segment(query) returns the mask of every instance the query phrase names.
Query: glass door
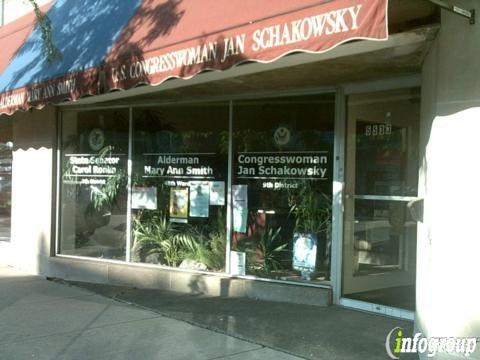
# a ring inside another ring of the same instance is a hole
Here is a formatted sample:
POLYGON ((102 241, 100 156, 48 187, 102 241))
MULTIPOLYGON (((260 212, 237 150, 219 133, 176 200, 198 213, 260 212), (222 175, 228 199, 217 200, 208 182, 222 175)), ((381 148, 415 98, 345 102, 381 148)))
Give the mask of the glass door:
POLYGON ((407 205, 411 201, 416 199, 418 176, 418 131, 420 96, 418 89, 398 90, 348 96, 347 103, 346 180, 345 197, 342 296, 345 303, 368 310, 400 316, 397 308, 414 312, 415 304, 416 226, 416 222, 411 218, 407 205))

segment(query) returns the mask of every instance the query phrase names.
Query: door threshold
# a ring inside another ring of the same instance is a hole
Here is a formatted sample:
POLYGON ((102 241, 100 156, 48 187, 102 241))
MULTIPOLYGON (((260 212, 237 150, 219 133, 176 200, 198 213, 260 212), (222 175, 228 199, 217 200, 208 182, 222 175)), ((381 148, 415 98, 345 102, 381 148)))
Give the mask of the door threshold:
POLYGON ((367 312, 405 320, 414 321, 415 317, 415 312, 408 310, 389 306, 371 303, 358 300, 349 299, 345 298, 341 298, 339 304, 339 305, 344 307, 367 312))

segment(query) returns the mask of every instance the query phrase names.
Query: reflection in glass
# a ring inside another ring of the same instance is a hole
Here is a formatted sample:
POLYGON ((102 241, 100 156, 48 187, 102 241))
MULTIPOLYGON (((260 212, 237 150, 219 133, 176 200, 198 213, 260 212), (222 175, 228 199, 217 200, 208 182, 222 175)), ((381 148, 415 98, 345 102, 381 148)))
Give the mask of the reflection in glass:
MULTIPOLYGON (((416 196, 417 188, 417 174, 416 147, 412 137, 417 135, 411 133, 412 129, 408 123, 400 125, 389 123, 380 123, 357 120, 356 131, 356 194, 369 194, 393 196, 416 196)), ((391 121, 391 115, 387 117, 387 121, 391 121)))
POLYGON ((62 161, 60 247, 61 254, 124 260, 126 239, 127 170, 128 146, 128 111, 114 111, 70 112, 62 114, 62 161))
POLYGON ((411 217, 407 207, 407 202, 397 201, 385 201, 355 200, 354 250, 355 275, 364 275, 405 269, 409 259, 404 255, 409 253, 409 247, 415 246, 415 242, 411 245, 408 240, 415 239, 416 229, 416 223, 411 217))

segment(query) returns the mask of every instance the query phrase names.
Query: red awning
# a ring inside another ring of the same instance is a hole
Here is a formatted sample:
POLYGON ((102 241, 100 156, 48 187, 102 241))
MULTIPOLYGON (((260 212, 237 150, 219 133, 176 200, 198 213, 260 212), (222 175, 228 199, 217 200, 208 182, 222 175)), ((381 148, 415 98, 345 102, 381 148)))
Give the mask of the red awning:
POLYGON ((39 67, 31 78, 25 74, 20 77, 23 65, 28 75, 28 51, 18 51, 32 27, 19 24, 31 24, 31 19, 22 19, 13 24, 0 29, 0 47, 10 49, 0 61, 0 113, 11 113, 16 110, 43 106, 48 103, 66 100, 75 100, 86 94, 93 95, 116 89, 126 89, 142 84, 157 85, 172 77, 188 78, 206 70, 223 70, 247 62, 270 62, 293 52, 322 53, 350 40, 386 40, 388 36, 387 15, 387 0, 335 0, 331 1, 307 0, 241 0, 132 0, 128 10, 122 9, 123 4, 115 8, 111 5, 115 0, 84 0, 92 9, 112 6, 104 19, 94 10, 90 15, 79 6, 70 5, 73 0, 57 0, 51 10, 55 39, 62 39, 57 46, 64 55, 63 64, 54 64, 55 70, 39 67), (78 24, 70 20, 73 29, 58 22, 68 17, 61 14, 68 10, 69 19, 77 17, 82 20, 78 24), (85 29, 85 22, 95 30, 90 32, 88 42, 82 43, 87 35, 76 28, 85 29), (85 46, 84 51, 69 57, 69 51, 77 51, 80 46, 85 46), (101 42, 101 49, 90 49, 101 42), (41 77, 48 72, 49 78, 41 77))

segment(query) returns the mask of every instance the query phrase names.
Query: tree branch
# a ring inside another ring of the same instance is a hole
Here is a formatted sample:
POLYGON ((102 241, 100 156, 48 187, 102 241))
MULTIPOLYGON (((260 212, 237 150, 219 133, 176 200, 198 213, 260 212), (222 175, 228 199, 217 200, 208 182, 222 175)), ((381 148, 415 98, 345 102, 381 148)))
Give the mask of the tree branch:
POLYGON ((36 0, 28 0, 33 7, 37 22, 37 24, 40 28, 43 45, 43 49, 47 59, 48 63, 52 63, 56 60, 61 60, 62 56, 61 52, 57 49, 53 42, 52 35, 52 26, 50 18, 46 14, 42 12, 37 3, 36 0))

